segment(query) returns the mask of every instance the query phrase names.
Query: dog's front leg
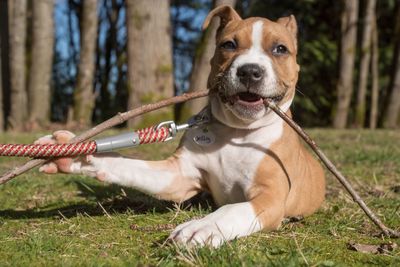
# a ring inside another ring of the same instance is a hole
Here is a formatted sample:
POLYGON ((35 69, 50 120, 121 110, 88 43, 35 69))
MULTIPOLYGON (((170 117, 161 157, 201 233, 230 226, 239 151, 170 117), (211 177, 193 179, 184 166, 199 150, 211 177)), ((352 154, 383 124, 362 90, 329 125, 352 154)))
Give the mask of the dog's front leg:
MULTIPOLYGON (((264 185, 255 187, 254 191, 250 193, 249 197, 250 201, 227 205, 223 206, 214 212, 200 219, 189 221, 178 226, 170 235, 170 239, 180 244, 201 246, 210 245, 214 247, 218 247, 225 242, 236 238, 246 236, 261 230, 273 230, 279 227, 284 217, 285 209, 285 199, 288 192, 281 187, 277 190, 269 190, 264 185)), ((272 184, 281 184, 280 179, 272 179, 268 182, 272 184)))
MULTIPOLYGON (((167 160, 159 161, 146 161, 127 158, 115 153, 108 153, 74 159, 70 158, 62 158, 42 166, 40 170, 46 173, 56 173, 58 172, 82 174, 94 177, 102 181, 118 184, 124 186, 132 187, 138 190, 152 195, 161 199, 181 202, 193 196, 201 190, 201 172, 195 165, 192 154, 187 150, 180 148, 177 152, 167 160)), ((66 131, 59 131, 50 136, 46 136, 39 139, 36 143, 66 143, 75 135, 70 132, 66 131)))
POLYGON ((95 173, 98 179, 105 182, 118 184, 124 186, 131 187, 164 200, 171 200, 177 202, 181 202, 197 194, 201 189, 200 181, 201 175, 200 171, 192 165, 191 161, 185 161, 185 156, 182 152, 178 155, 174 155, 166 160, 160 161, 146 161, 127 158, 120 156, 106 156, 99 155, 88 158, 86 166, 81 166, 81 171, 89 175, 95 173))

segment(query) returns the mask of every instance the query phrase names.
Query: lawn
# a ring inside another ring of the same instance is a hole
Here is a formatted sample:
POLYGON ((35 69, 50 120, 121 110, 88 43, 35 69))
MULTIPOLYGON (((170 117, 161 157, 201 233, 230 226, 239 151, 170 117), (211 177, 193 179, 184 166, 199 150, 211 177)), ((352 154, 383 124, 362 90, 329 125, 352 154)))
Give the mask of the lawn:
MULTIPOLYGON (((172 203, 159 201, 129 189, 103 184, 93 179, 74 175, 44 175, 34 170, 0 187, 0 265, 25 266, 121 266, 150 265, 173 266, 177 265, 210 266, 297 266, 302 265, 325 266, 363 266, 367 265, 400 266, 400 240, 377 237, 378 231, 332 176, 328 174, 327 200, 317 213, 300 221, 285 223, 280 230, 273 232, 263 232, 228 243, 216 250, 207 248, 195 249, 184 249, 165 242, 171 230, 178 224, 195 217, 201 217, 213 210, 210 199, 197 199, 179 206, 172 203), (357 252, 347 248, 350 242, 361 244, 375 244, 397 243, 397 249, 378 254, 357 252)), ((347 176, 366 202, 382 219, 386 224, 396 229, 400 229, 400 131, 362 131, 350 130, 340 131, 317 129, 308 131, 338 168, 347 176)), ((175 141, 163 144, 144 146, 124 152, 145 159, 161 159, 170 154, 177 145, 175 141)), ((0 135, 0 143, 31 142, 43 134, 10 134, 0 135)), ((22 163, 24 159, 0 158, 0 173, 22 163)))

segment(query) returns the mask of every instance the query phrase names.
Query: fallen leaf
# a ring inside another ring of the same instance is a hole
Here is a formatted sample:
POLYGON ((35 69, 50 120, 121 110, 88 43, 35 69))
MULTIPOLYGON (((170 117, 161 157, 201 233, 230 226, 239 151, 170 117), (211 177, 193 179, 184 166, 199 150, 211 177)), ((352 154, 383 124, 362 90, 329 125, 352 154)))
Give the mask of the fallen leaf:
POLYGON ((385 194, 385 192, 381 186, 376 186, 372 188, 367 192, 371 195, 375 197, 383 197, 385 194))
POLYGON ((348 243, 348 249, 364 253, 377 253, 379 245, 374 245, 358 244, 353 242, 349 242, 351 243, 348 243))
POLYGON ((353 242, 349 242, 348 245, 348 249, 353 250, 359 252, 365 253, 380 254, 384 254, 392 251, 396 249, 397 248, 397 244, 391 242, 389 243, 385 243, 377 245, 361 244, 353 242))

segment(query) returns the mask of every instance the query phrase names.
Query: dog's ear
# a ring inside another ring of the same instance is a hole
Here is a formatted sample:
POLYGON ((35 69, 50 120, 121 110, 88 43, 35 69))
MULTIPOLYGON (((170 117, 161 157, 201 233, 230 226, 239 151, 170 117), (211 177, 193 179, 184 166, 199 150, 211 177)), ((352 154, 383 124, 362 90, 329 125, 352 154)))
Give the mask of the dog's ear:
POLYGON ((283 26, 288 29, 288 30, 292 35, 294 39, 296 47, 297 50, 297 36, 298 28, 296 20, 294 16, 292 15, 285 17, 278 18, 277 23, 282 25, 283 26))
POLYGON ((216 16, 220 17, 220 22, 219 29, 221 29, 225 27, 230 21, 235 20, 241 20, 241 18, 235 10, 230 6, 226 5, 222 5, 222 6, 217 7, 210 12, 206 18, 203 24, 202 29, 205 30, 209 25, 212 19, 216 16))
POLYGON ((291 34, 296 38, 297 38, 297 23, 295 18, 293 15, 289 15, 291 16, 283 17, 279 18, 277 21, 278 24, 280 24, 288 29, 291 34))

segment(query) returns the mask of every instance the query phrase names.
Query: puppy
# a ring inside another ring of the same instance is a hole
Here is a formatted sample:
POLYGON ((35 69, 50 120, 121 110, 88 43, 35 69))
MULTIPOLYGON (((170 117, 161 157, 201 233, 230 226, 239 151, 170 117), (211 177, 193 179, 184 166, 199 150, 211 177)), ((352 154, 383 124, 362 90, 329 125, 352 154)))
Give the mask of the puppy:
MULTIPOLYGON (((297 47, 296 39, 297 25, 294 16, 280 18, 275 22, 262 18, 250 18, 243 20, 230 6, 222 6, 211 11, 204 23, 203 29, 207 27, 214 16, 220 17, 220 25, 217 31, 215 53, 211 61, 211 72, 207 83, 211 93, 209 105, 200 115, 210 117, 210 122, 198 128, 188 130, 183 137, 179 147, 171 157, 162 161, 145 161, 116 156, 98 155, 75 159, 65 158, 42 166, 40 170, 46 173, 54 173, 58 172, 86 174, 106 182, 134 188, 161 199, 182 202, 203 191, 209 191, 220 208, 203 218, 189 221, 180 225, 171 233, 170 238, 178 243, 189 245, 210 245, 217 248, 225 241, 249 235, 260 230, 273 230, 279 227, 284 217, 290 216, 309 215, 319 208, 324 199, 325 191, 325 180, 323 171, 320 165, 304 148, 295 132, 283 122, 280 118, 264 105, 263 100, 267 98, 277 103, 290 116, 289 108, 295 95, 295 88, 298 77, 299 67, 296 61, 297 47)), ((64 131, 54 133, 51 137, 40 138, 39 143, 66 142, 73 137, 72 133, 64 131)))

